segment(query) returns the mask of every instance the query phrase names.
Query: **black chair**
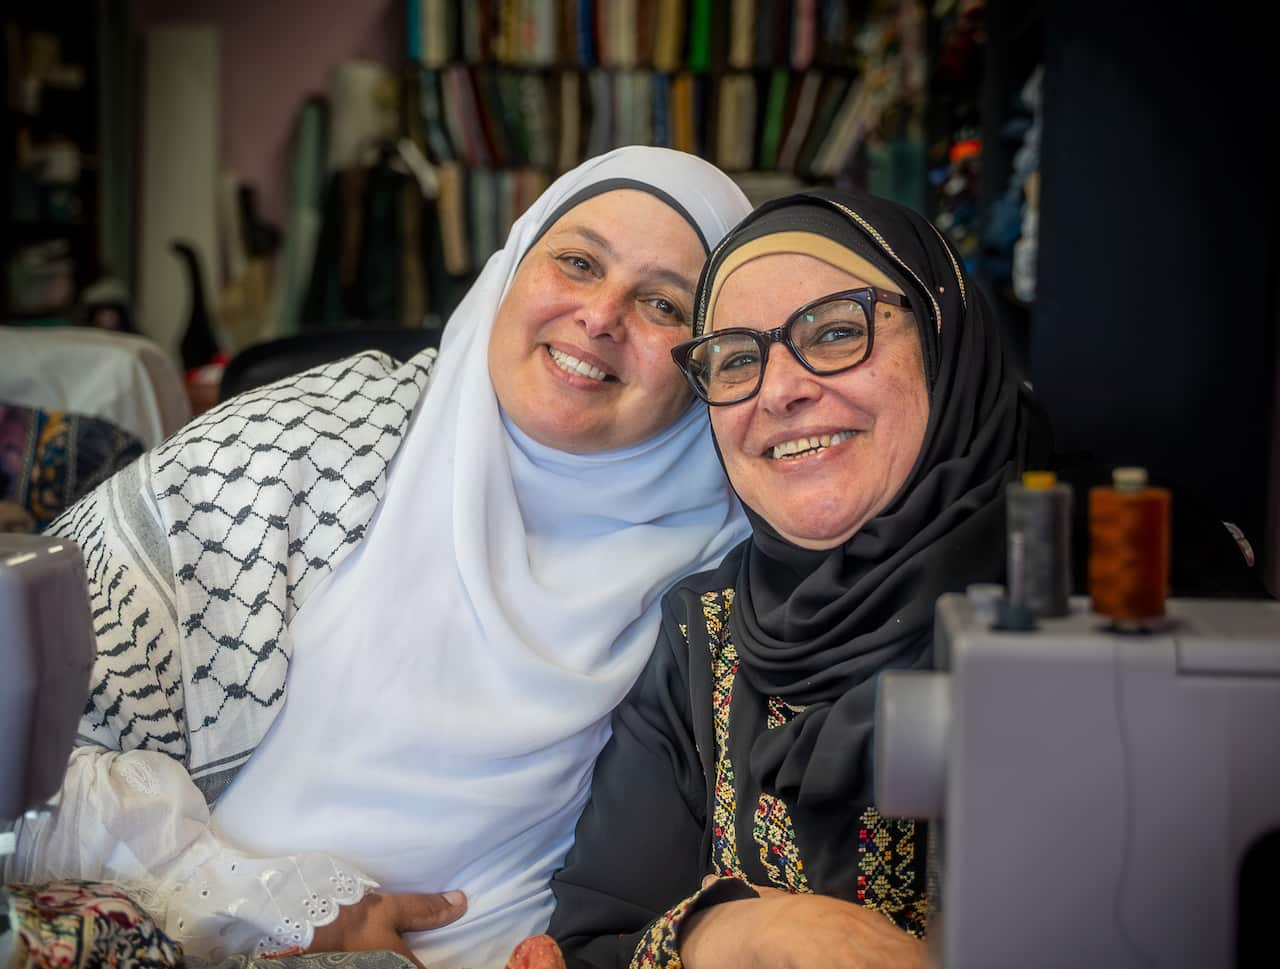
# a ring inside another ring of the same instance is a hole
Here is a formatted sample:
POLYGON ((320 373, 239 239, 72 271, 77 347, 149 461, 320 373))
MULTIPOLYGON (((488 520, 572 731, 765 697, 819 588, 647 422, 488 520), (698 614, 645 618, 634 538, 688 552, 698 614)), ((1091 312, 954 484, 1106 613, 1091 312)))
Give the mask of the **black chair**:
POLYGON ((365 350, 381 350, 397 360, 404 361, 425 348, 438 346, 442 329, 438 327, 424 328, 389 327, 345 327, 312 330, 248 347, 229 361, 221 378, 218 400, 223 401, 241 392, 261 386, 321 364, 344 358, 365 350))

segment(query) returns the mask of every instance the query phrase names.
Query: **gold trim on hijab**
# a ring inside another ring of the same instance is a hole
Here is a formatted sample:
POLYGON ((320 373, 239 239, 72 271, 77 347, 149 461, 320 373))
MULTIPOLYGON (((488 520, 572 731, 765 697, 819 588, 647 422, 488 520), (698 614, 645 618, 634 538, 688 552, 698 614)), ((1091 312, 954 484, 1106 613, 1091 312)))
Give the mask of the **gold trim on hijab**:
POLYGON ((730 275, 752 260, 774 254, 798 254, 812 257, 850 274, 869 285, 902 295, 902 287, 868 260, 842 245, 824 236, 809 231, 785 231, 767 235, 744 243, 724 258, 717 270, 711 289, 706 311, 704 333, 712 330, 711 322, 721 289, 730 275))

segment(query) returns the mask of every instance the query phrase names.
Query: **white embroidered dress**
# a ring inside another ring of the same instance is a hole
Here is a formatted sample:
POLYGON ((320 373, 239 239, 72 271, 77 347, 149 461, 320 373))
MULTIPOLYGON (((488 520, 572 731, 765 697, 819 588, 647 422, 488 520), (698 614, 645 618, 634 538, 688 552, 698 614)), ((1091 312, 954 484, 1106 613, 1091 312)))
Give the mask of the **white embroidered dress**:
POLYGON ((279 711, 292 647, 287 625, 318 582, 338 566, 362 536, 385 490, 386 473, 426 383, 436 352, 429 349, 400 368, 382 354, 366 353, 239 397, 203 416, 72 508, 50 530, 78 541, 85 555, 99 649, 90 702, 55 813, 20 826, 17 854, 8 861, 5 880, 39 882, 65 877, 102 879, 126 886, 189 952, 211 958, 237 952, 267 953, 309 943, 314 927, 332 922, 341 905, 357 901, 374 882, 327 853, 253 858, 222 842, 210 825, 210 806, 260 741, 279 711))

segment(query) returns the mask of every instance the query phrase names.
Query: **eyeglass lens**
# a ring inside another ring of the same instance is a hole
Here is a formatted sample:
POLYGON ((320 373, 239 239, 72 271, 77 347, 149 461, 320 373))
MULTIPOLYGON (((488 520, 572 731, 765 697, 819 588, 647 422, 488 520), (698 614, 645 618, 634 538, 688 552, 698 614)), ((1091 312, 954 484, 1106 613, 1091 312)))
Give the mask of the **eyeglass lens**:
MULTIPOLYGON (((836 372, 860 362, 865 356, 868 340, 869 328, 865 310, 858 302, 848 298, 839 298, 816 304, 788 321, 791 343, 797 355, 813 370, 824 373, 836 372)), ((718 334, 694 348, 690 360, 698 382, 710 400, 726 403, 753 395, 761 381, 768 338, 765 334, 738 331, 718 334)))

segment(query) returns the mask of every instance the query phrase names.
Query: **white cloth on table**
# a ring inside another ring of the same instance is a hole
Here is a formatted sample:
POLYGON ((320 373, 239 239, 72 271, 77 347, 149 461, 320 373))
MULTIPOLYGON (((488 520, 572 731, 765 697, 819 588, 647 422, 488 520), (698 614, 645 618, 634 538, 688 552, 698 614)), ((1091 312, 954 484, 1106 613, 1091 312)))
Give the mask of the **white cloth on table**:
POLYGON ((158 344, 142 336, 84 327, 0 327, 0 402, 106 419, 140 440, 146 448, 154 447, 185 424, 191 418, 191 407, 179 370, 158 344))

